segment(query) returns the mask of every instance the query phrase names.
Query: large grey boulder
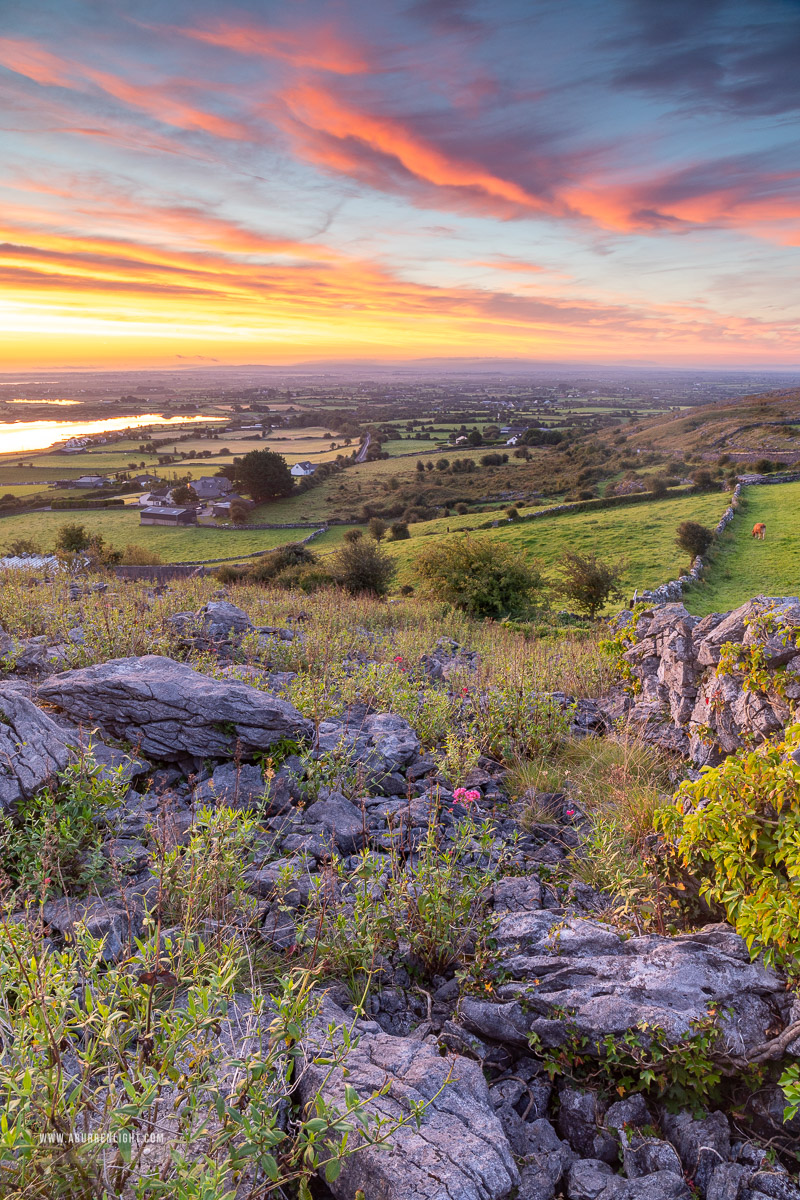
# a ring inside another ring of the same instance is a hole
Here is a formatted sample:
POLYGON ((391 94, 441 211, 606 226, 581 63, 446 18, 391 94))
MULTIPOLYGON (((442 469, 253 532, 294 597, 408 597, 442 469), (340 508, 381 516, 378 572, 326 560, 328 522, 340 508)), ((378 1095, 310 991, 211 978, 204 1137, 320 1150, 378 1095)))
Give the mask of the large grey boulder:
POLYGON ((0 812, 10 809, 20 800, 32 796, 82 754, 90 754, 106 773, 115 773, 122 765, 128 778, 147 770, 148 765, 134 760, 121 752, 105 745, 83 731, 60 724, 34 704, 15 684, 0 684, 0 812))
POLYGON ((313 1100, 319 1089, 327 1100, 344 1109, 346 1082, 365 1100, 389 1083, 389 1092, 370 1101, 369 1110, 394 1120, 409 1117, 411 1102, 427 1102, 419 1127, 411 1120, 397 1131, 384 1148, 367 1147, 345 1161, 339 1179, 329 1186, 337 1200, 351 1200, 358 1191, 381 1200, 507 1200, 521 1182, 508 1142, 492 1109, 488 1088, 479 1064, 457 1055, 442 1057, 436 1045, 384 1033, 375 1022, 357 1022, 358 1045, 348 1055, 346 1076, 312 1060, 327 1043, 329 1026, 342 1026, 347 1021, 339 1008, 327 999, 306 1040, 307 1062, 299 1078, 300 1099, 304 1105, 313 1100))
POLYGON ((64 732, 56 723, 16 689, 7 685, 0 685, 0 811, 8 809, 21 799, 31 796, 68 765, 70 754, 64 732))
POLYGON ((538 1034, 545 1046, 562 1043, 570 1033, 561 1013, 570 1013, 569 1024, 594 1042, 609 1035, 620 1035, 645 1023, 661 1028, 671 1041, 691 1036, 693 1023, 705 1019, 710 1005, 717 1009, 721 1037, 729 1052, 739 1055, 767 1039, 769 1029, 781 1020, 778 1000, 786 986, 779 976, 758 961, 752 963, 744 941, 726 925, 710 926, 696 933, 670 938, 653 935, 625 939, 616 930, 597 921, 563 917, 546 910, 508 914, 500 919, 495 933, 500 959, 508 980, 496 990, 500 1005, 464 1000, 459 1008, 463 1025, 480 1036, 520 1045, 528 1029, 538 1034))
POLYGON ((126 739, 152 758, 169 761, 191 756, 195 758, 232 758, 237 751, 246 757, 268 748, 281 738, 304 739, 312 737, 313 727, 291 704, 242 683, 213 679, 167 657, 149 655, 115 660, 48 678, 38 691, 42 698, 64 710, 74 720, 96 723, 115 737, 126 739))

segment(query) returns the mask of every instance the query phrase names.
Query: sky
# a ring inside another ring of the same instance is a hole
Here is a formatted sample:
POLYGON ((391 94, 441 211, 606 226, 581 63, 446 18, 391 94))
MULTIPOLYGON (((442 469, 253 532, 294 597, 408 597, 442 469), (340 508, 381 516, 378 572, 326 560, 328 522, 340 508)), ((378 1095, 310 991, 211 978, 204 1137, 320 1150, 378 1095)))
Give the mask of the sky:
POLYGON ((270 0, 235 4, 190 0, 0 0, 0 371, 465 356, 721 367, 796 366, 800 352, 800 0, 270 0))

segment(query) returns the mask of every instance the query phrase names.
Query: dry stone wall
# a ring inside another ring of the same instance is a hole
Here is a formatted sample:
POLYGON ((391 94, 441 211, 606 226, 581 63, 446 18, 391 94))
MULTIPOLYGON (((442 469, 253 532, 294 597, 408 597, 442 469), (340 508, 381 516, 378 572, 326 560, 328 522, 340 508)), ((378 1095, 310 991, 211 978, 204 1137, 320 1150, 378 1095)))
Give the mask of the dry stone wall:
POLYGON ((794 706, 800 698, 800 600, 796 597, 772 597, 758 596, 728 613, 694 617, 679 603, 666 604, 642 614, 634 624, 630 613, 629 647, 624 654, 636 689, 630 720, 641 725, 648 738, 692 758, 696 765, 717 765, 726 755, 783 729, 791 719, 794 706))

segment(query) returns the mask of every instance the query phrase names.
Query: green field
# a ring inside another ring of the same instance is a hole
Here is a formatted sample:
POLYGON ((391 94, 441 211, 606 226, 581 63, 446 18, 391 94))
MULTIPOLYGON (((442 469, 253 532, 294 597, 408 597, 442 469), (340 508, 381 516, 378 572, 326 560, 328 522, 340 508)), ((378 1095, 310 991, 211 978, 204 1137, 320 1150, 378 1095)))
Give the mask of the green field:
POLYGON ((723 535, 707 572, 706 581, 693 589, 686 601, 690 611, 702 615, 729 610, 758 594, 777 596, 800 594, 800 539, 797 532, 800 513, 800 483, 744 488, 744 502, 739 512, 723 535), (766 523, 766 539, 762 541, 752 538, 752 527, 757 521, 766 523))
MULTIPOLYGON (((109 544, 122 549, 128 544, 136 544, 154 550, 166 561, 197 561, 203 559, 229 557, 268 549, 304 537, 309 530, 225 530, 209 527, 190 527, 182 529, 154 526, 140 526, 138 511, 108 511, 44 512, 0 519, 0 551, 4 551, 11 542, 19 538, 31 538, 44 550, 52 550, 59 527, 67 523, 81 524, 91 533, 100 533, 109 544)), ((337 528, 318 540, 321 545, 335 545, 343 536, 344 528, 337 528)))
MULTIPOLYGON (((627 591, 655 586, 681 573, 687 566, 686 558, 674 544, 676 527, 683 520, 692 519, 711 526, 717 523, 726 505, 726 497, 720 493, 687 495, 611 509, 567 514, 528 522, 512 523, 495 529, 476 532, 470 536, 511 544, 524 556, 539 559, 546 568, 552 568, 565 551, 573 550, 579 553, 596 552, 603 558, 614 559, 624 556, 628 561, 623 583, 627 591)), ((416 538, 417 526, 411 526, 411 540, 388 544, 388 549, 398 561, 398 583, 414 582, 413 562, 419 550, 431 544, 431 537, 416 538)))

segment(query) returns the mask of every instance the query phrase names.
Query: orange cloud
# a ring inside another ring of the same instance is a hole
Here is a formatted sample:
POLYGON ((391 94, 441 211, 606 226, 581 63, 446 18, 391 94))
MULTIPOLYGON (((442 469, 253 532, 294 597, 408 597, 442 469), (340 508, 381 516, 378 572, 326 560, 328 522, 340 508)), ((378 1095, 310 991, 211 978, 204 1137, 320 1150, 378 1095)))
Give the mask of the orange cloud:
POLYGON ((370 65, 363 53, 350 43, 339 38, 330 27, 318 27, 289 31, 270 29, 261 26, 237 24, 222 21, 211 28, 202 29, 182 28, 179 32, 191 38, 208 44, 233 50, 241 54, 279 59, 298 67, 317 69, 344 75, 360 74, 369 70, 370 65))
POLYGON ((27 77, 42 85, 55 86, 71 86, 69 71, 63 61, 32 40, 28 39, 0 38, 0 64, 10 70, 27 77))
POLYGON ((290 116, 290 128, 300 135, 300 147, 315 161, 341 169, 358 166, 360 154, 359 147, 392 158, 411 175, 437 187, 468 189, 523 210, 542 211, 548 208, 543 201, 514 182, 487 171, 478 164, 463 161, 448 155, 395 119, 387 117, 376 117, 345 105, 320 85, 304 84, 289 90, 282 97, 290 116))

